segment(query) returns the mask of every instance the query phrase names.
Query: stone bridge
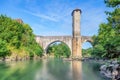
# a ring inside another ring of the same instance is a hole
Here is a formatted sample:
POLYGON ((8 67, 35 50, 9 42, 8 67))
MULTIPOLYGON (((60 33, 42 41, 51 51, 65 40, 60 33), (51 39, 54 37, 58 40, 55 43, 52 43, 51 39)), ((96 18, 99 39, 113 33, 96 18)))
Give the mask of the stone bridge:
POLYGON ((49 46, 51 44, 58 41, 61 42, 65 43, 69 48, 70 48, 72 57, 79 58, 83 57, 82 56, 82 46, 81 48, 82 43, 87 42, 88 42, 92 43, 93 41, 91 37, 89 36, 81 36, 80 33, 80 25, 81 11, 80 9, 75 9, 74 11, 73 9, 72 16, 72 36, 36 36, 36 41, 43 47, 45 54, 47 50, 47 49, 49 46))
MULTIPOLYGON (((69 48, 71 51, 72 54, 72 36, 41 36, 37 35, 36 38, 37 44, 38 42, 41 47, 42 45, 42 49, 43 47, 45 54, 49 46, 50 45, 55 42, 62 42, 66 44, 69 48)), ((92 45, 92 38, 89 36, 82 36, 81 39, 82 43, 80 44, 83 44, 85 42, 90 42, 92 45)))
POLYGON ((72 36, 36 36, 36 41, 42 46, 46 53, 48 46, 49 48, 49 45, 55 42, 62 42, 66 44, 70 49, 71 51, 72 49, 72 42, 71 44, 72 40, 72 36))

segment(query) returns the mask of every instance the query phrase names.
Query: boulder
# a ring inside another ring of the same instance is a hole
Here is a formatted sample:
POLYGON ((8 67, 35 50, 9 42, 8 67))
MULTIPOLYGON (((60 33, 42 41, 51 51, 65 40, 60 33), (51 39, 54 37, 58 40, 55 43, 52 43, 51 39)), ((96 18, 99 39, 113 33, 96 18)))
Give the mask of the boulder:
POLYGON ((110 62, 101 66, 100 68, 100 72, 104 77, 111 78, 113 80, 120 80, 120 65, 117 61, 113 61, 111 62, 110 62))

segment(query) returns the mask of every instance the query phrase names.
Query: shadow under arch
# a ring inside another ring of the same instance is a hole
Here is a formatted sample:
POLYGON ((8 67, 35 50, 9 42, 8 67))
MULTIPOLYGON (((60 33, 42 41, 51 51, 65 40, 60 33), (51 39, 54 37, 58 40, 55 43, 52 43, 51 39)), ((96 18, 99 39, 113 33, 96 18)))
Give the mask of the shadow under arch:
POLYGON ((65 44, 65 46, 67 46, 70 51, 70 56, 72 53, 71 48, 69 47, 70 46, 63 41, 57 40, 55 41, 53 41, 49 43, 46 47, 44 51, 45 51, 45 53, 46 55, 50 46, 51 45, 58 42, 65 44))

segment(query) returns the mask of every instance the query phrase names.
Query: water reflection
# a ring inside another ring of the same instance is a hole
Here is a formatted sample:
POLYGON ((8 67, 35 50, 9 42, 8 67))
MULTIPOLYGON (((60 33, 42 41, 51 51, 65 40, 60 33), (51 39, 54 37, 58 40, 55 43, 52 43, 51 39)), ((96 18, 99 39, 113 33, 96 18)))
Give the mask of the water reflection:
POLYGON ((42 69, 37 72, 37 75, 36 80, 72 80, 71 75, 70 68, 71 70, 70 65, 71 65, 70 62, 64 62, 63 60, 59 59, 54 59, 56 60, 52 59, 48 59, 50 60, 45 60, 43 61, 43 65, 42 69))
POLYGON ((96 73, 98 73, 98 68, 96 64, 92 63, 85 63, 85 62, 83 63, 79 61, 64 61, 60 59, 45 59, 47 60, 34 61, 18 62, 2 63, 0 63, 0 80, 104 80, 99 76, 100 75, 96 73))
POLYGON ((72 71, 73 75, 73 80, 82 80, 82 63, 79 61, 72 61, 72 69, 73 73, 72 71))
POLYGON ((43 68, 39 71, 38 71, 37 75, 36 80, 82 80, 82 63, 79 61, 74 61, 68 62, 70 61, 65 61, 58 59, 55 60, 53 59, 49 60, 44 60, 43 63, 43 68))
POLYGON ((23 62, 14 62, 4 63, 0 63, 0 64, 4 66, 0 66, 0 80, 34 80, 34 77, 36 72, 41 66, 41 62, 35 61, 27 61, 23 62))

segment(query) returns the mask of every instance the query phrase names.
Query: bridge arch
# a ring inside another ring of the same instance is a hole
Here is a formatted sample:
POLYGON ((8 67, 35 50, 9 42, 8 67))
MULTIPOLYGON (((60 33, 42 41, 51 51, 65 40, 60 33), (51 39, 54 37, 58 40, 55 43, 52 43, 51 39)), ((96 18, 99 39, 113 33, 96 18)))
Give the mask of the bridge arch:
POLYGON ((82 44, 86 42, 89 42, 92 46, 93 41, 92 37, 88 36, 82 36, 82 41, 81 39, 82 43, 82 44))
POLYGON ((46 50, 48 46, 52 43, 57 42, 62 42, 66 44, 70 49, 71 53, 72 51, 72 37, 70 36, 36 36, 36 41, 41 45, 44 50, 44 55, 46 52, 46 50))
POLYGON ((82 44, 82 45, 87 42, 91 44, 91 46, 93 42, 91 40, 87 40, 87 39, 83 41, 82 44))
POLYGON ((72 53, 69 45, 65 42, 58 40, 51 42, 47 45, 45 49, 44 50, 46 54, 47 52, 47 51, 50 46, 51 45, 57 42, 63 43, 64 44, 69 48, 70 52, 70 55, 72 53))
POLYGON ((91 48, 93 47, 92 42, 88 40, 84 41, 81 45, 82 45, 82 49, 86 49, 91 48))
POLYGON ((91 57, 91 51, 93 50, 93 46, 92 42, 93 44, 92 40, 88 39, 85 39, 83 40, 81 46, 82 44, 82 56, 85 57, 91 57))

